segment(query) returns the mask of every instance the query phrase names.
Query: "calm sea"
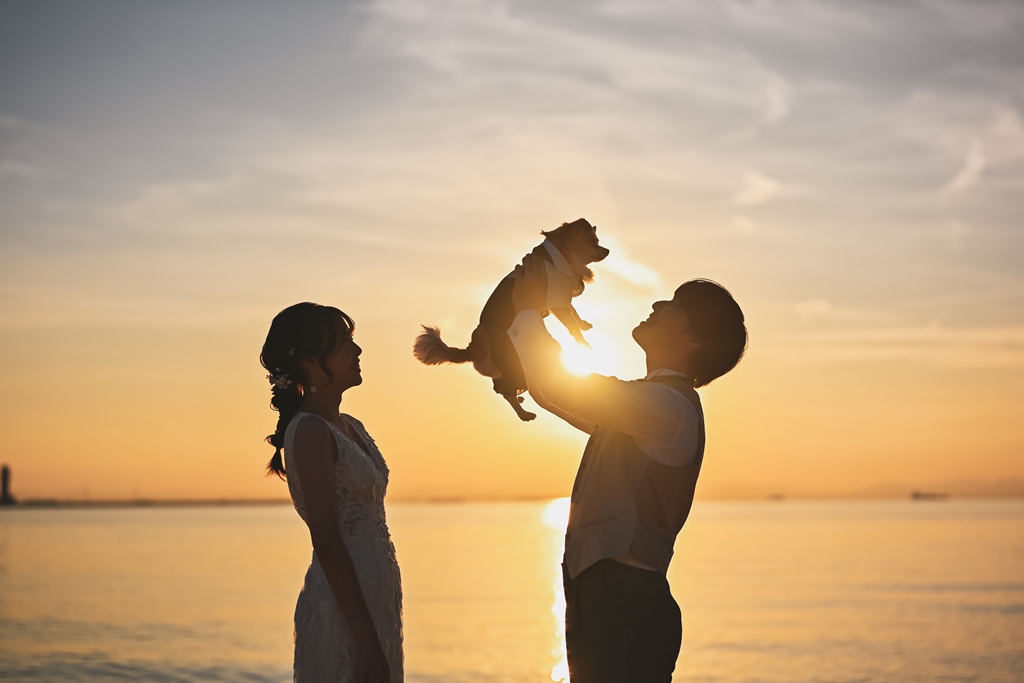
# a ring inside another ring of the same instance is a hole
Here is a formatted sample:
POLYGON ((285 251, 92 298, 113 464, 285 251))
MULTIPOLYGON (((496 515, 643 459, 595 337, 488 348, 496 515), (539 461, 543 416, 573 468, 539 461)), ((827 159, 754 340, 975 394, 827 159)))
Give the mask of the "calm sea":
MULTIPOLYGON (((675 680, 714 683, 763 682, 948 681, 1018 682, 1024 680, 1024 501, 953 501, 933 502, 699 502, 679 541, 669 578, 684 613, 684 643, 675 680)), ((290 681, 293 606, 310 554, 306 531, 290 506, 0 510, 0 679, 30 682, 197 681, 290 681)), ((404 573, 407 679, 411 682, 556 682, 564 676, 560 623, 559 559, 566 501, 474 504, 392 504, 388 516, 404 573)))

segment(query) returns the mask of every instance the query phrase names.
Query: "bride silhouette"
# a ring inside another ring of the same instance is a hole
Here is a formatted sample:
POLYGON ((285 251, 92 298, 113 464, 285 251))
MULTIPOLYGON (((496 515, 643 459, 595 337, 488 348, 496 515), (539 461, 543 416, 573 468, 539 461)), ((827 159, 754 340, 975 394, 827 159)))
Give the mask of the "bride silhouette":
POLYGON ((314 553, 296 606, 294 676, 295 683, 397 683, 403 680, 401 575, 386 522, 384 503, 389 471, 382 455, 360 421, 339 411, 343 392, 363 382, 359 361, 362 350, 353 339, 354 322, 340 309, 301 302, 282 311, 274 318, 260 357, 271 384, 273 408, 279 412, 277 428, 267 439, 276 449, 267 471, 286 479, 295 508, 309 529, 314 553))

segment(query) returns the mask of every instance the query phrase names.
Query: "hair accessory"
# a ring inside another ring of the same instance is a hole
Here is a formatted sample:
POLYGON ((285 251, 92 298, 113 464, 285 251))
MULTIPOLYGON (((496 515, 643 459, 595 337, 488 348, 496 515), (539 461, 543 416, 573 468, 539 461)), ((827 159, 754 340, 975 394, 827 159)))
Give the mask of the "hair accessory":
POLYGON ((291 357, 295 355, 296 351, 297 350, 293 347, 289 349, 288 356, 291 357))
POLYGON ((291 379, 289 373, 282 373, 279 368, 275 368, 274 373, 268 374, 267 379, 271 384, 273 389, 282 390, 292 385, 291 379))

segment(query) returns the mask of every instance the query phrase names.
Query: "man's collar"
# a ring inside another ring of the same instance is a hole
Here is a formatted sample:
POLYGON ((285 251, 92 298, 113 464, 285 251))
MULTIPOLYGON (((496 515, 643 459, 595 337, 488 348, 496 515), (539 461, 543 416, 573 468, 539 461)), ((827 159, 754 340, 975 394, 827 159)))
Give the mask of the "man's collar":
POLYGON ((568 277, 572 277, 576 276, 571 266, 559 249, 547 237, 542 244, 550 254, 552 259, 552 263, 557 270, 568 277))
POLYGON ((686 377, 685 373, 665 368, 659 368, 647 374, 644 379, 648 381, 656 377, 678 376, 682 377, 686 377))

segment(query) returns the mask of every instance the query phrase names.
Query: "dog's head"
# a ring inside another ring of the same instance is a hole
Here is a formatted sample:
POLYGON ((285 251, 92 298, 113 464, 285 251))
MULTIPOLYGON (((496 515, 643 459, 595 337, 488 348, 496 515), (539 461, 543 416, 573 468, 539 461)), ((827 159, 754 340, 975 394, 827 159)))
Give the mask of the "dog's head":
POLYGON ((577 274, 586 282, 592 282, 594 275, 587 264, 601 261, 609 255, 609 249, 600 246, 596 232, 596 226, 592 225, 583 217, 568 223, 564 223, 553 231, 541 231, 543 235, 553 243, 560 250, 577 274))

